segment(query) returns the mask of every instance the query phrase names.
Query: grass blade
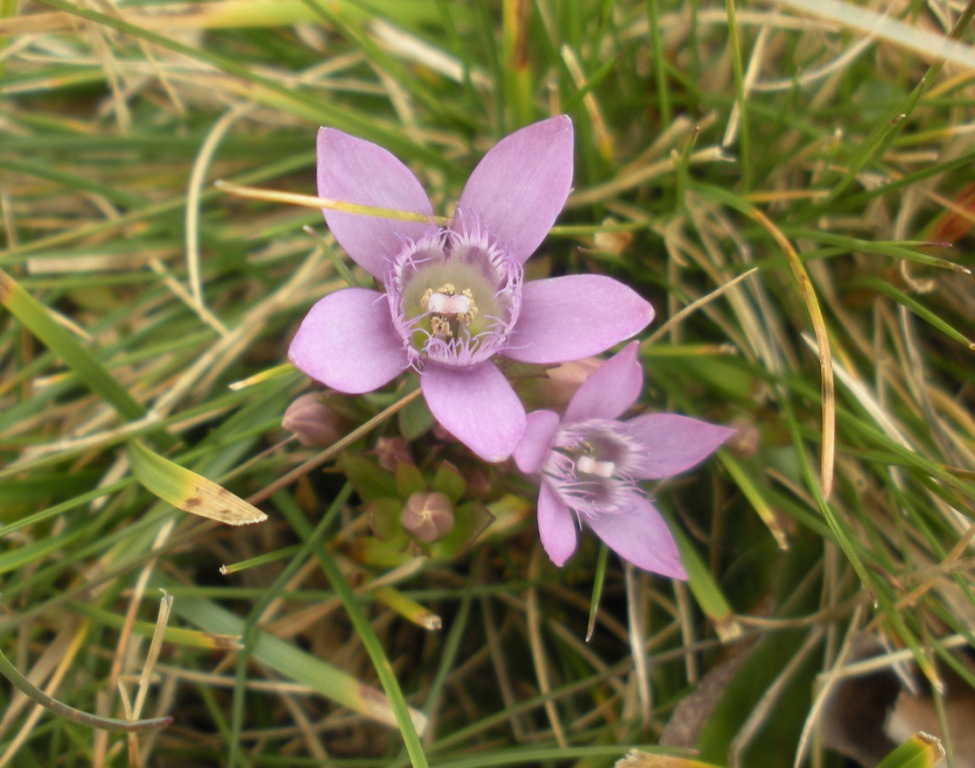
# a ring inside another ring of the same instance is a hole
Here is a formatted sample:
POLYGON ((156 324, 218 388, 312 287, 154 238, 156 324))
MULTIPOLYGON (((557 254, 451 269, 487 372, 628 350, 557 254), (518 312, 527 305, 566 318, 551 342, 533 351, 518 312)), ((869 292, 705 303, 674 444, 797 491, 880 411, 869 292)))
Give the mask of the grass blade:
POLYGON ((141 441, 133 440, 128 443, 128 454, 133 471, 140 483, 149 491, 164 501, 186 512, 233 526, 244 525, 262 522, 268 518, 266 514, 220 485, 167 459, 148 448, 141 441))

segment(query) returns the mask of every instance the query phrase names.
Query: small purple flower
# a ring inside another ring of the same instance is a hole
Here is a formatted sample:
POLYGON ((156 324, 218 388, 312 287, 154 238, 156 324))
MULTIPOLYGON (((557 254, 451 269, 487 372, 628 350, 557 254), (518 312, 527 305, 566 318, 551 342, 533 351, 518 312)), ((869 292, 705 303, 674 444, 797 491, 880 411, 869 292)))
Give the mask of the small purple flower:
POLYGON ((578 525, 585 523, 620 557, 643 569, 679 579, 687 578, 673 538, 664 521, 639 487, 638 481, 668 477, 687 470, 707 457, 735 432, 731 429, 675 414, 648 414, 621 422, 617 418, 635 402, 642 388, 643 372, 637 358, 638 344, 634 341, 596 370, 576 392, 561 419, 555 412, 542 410, 529 413, 526 434, 513 455, 518 467, 527 474, 540 474, 541 483, 538 501, 538 523, 541 542, 550 559, 560 568, 576 549, 578 525))
MULTIPOLYGON (((525 363, 554 364, 597 354, 642 330, 653 318, 652 307, 630 288, 606 276, 576 275, 523 282, 523 264, 542 242, 568 197, 572 179, 573 134, 571 120, 561 115, 529 126, 502 139, 478 164, 462 192, 453 219, 447 227, 324 210, 325 221, 348 255, 385 287, 385 294, 363 288, 347 288, 328 295, 313 306, 292 341, 288 356, 295 367, 331 388, 350 394, 370 392, 388 383, 409 366, 417 370, 428 407, 440 424, 482 458, 495 462, 509 457, 526 429, 525 409, 492 358, 498 354, 525 363)), ((359 204, 433 215, 431 203, 412 172, 384 148, 334 129, 322 128, 318 136, 318 192, 323 197, 359 204)))

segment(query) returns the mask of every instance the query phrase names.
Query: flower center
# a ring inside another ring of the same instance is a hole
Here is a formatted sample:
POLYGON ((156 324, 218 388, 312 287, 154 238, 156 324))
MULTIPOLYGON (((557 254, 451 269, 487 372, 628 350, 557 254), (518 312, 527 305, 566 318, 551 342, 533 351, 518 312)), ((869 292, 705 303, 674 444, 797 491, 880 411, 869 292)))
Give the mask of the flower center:
POLYGON ((454 328, 450 326, 451 322, 468 326, 477 315, 478 311, 471 289, 465 289, 461 294, 457 294, 454 286, 447 282, 435 292, 431 289, 426 290, 420 300, 421 306, 425 310, 431 313, 432 317, 436 322, 431 321, 431 325, 447 325, 442 331, 434 331, 441 335, 454 336, 454 328))
POLYGON ((616 467, 615 462, 598 460, 588 455, 583 455, 578 458, 576 462, 576 469, 577 475, 586 475, 598 478, 608 479, 613 477, 616 467))
POLYGON ((460 218, 455 224, 457 229, 437 230, 419 241, 405 243, 386 279, 387 294, 392 310, 394 324, 415 366, 429 360, 451 367, 469 367, 484 361, 503 349, 516 320, 520 306, 522 274, 520 265, 505 249, 492 242, 475 223, 460 218))
POLYGON ((494 298, 495 288, 491 281, 466 266, 445 259, 419 269, 407 284, 401 301, 404 313, 413 326, 409 335, 412 343, 421 352, 429 339, 450 340, 474 340, 492 329, 494 319, 503 313, 503 306, 494 298))
POLYGON ((593 419, 570 425, 558 432, 553 452, 543 471, 553 481, 567 505, 583 514, 613 513, 627 506, 626 498, 633 490, 635 483, 630 473, 638 448, 622 430, 619 422, 601 419, 593 419))

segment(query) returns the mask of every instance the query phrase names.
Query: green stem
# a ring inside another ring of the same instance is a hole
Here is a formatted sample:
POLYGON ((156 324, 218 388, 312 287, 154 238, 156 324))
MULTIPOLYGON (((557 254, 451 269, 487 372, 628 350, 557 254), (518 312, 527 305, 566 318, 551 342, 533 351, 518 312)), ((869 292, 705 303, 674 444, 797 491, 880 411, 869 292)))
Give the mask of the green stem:
MULTIPOLYGON (((408 754, 414 768, 428 768, 426 756, 408 706, 392 666, 374 629, 353 590, 330 553, 315 537, 315 532, 307 521, 297 516, 291 516, 289 520, 314 554, 319 563, 326 578, 339 598, 363 646, 370 657, 395 717, 408 754)), ((349 493, 348 484, 342 493, 349 493)))
POLYGON ((2 652, 0 652, 0 673, 5 677, 20 691, 31 700, 54 713, 79 724, 108 731, 129 733, 153 730, 168 726, 173 722, 171 716, 142 720, 126 721, 93 715, 64 704, 50 696, 32 684, 27 678, 23 676, 2 652))
POLYGON ((670 126, 672 117, 666 70, 666 63, 659 22, 659 11, 656 0, 648 0, 646 6, 652 55, 654 63, 654 75, 660 115, 660 124, 664 127, 670 126))
POLYGON ((249 497, 246 501, 255 505, 265 500, 282 488, 285 487, 340 453, 347 447, 403 408, 421 395, 422 390, 418 389, 405 395, 401 399, 378 414, 323 451, 292 470, 265 488, 249 497))
POLYGON ((735 85, 735 100, 738 107, 739 129, 739 150, 738 154, 742 167, 742 187, 747 192, 751 186, 750 140, 744 86, 744 69, 734 0, 725 0, 726 12, 729 30, 729 41, 731 46, 733 70, 735 85))

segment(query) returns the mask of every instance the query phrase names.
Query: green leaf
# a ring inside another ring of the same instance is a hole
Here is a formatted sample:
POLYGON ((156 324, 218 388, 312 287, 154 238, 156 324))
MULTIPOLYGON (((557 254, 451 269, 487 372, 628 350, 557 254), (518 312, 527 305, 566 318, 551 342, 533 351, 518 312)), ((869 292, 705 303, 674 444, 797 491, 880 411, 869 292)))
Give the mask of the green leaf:
MULTIPOLYGON (((252 658, 290 679, 308 686, 321 695, 345 707, 394 728, 397 722, 387 699, 382 693, 360 682, 353 676, 321 660, 266 632, 257 630, 250 652, 252 658)), ((245 628, 243 620, 209 600, 185 596, 174 602, 173 611, 205 631, 216 634, 242 636, 245 628)), ((410 707, 409 714, 418 731, 422 732, 427 724, 425 714, 410 707)))
POLYGON ((878 764, 876 768, 932 768, 945 757, 945 752, 939 740, 933 736, 919 732, 898 747, 889 754, 878 764))
MULTIPOLYGON (((678 526, 668 525, 675 537, 682 562, 688 575, 688 585, 698 604, 707 617, 713 622, 716 632, 723 641, 728 641, 740 636, 742 629, 734 617, 730 604, 693 546, 678 526)), ((669 516, 662 512, 670 524, 669 516)))
POLYGON ((0 302, 39 339, 93 391, 100 396, 126 420, 135 420, 145 416, 145 410, 109 372, 95 356, 81 344, 63 325, 59 324, 45 307, 35 299, 4 271, 0 269, 0 302))
POLYGON ((859 286, 878 291, 900 304, 953 340, 965 346, 971 351, 975 351, 975 343, 918 301, 883 280, 874 278, 866 278, 852 281, 845 287, 852 288, 859 286))
POLYGON ((586 642, 590 641, 594 633, 598 615, 599 605, 603 590, 608 559, 609 548, 601 542, 600 544, 596 568, 594 576, 586 636, 586 642))

